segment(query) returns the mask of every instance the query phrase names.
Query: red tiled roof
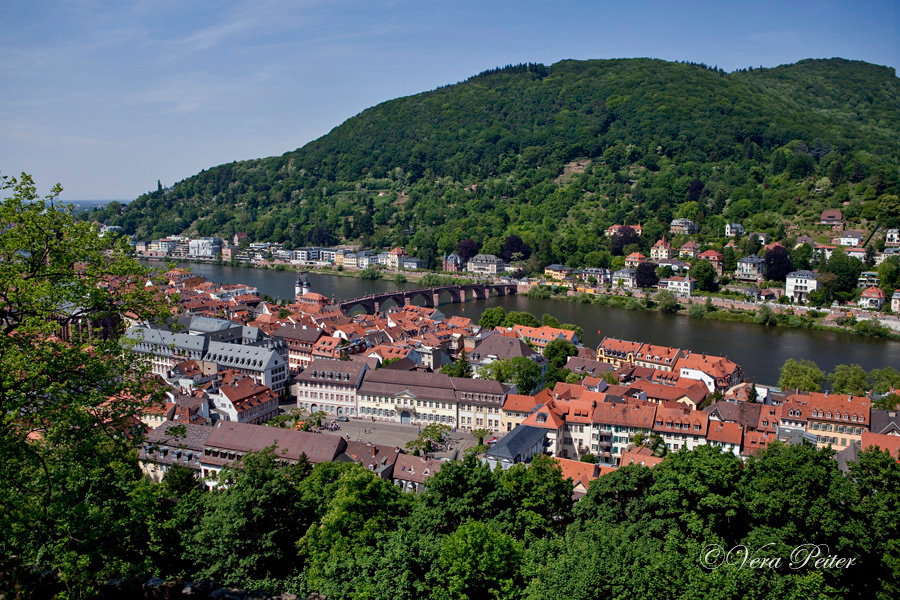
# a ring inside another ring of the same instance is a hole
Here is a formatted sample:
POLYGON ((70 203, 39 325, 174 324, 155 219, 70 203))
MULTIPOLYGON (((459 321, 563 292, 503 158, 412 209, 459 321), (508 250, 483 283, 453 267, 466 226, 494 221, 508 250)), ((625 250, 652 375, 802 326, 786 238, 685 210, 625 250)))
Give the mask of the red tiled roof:
POLYGON ((712 421, 709 425, 709 429, 706 436, 708 441, 714 441, 741 446, 743 435, 743 428, 739 423, 716 421, 712 421))
POLYGON ((867 432, 863 432, 861 438, 861 449, 864 450, 871 446, 875 446, 881 450, 886 451, 895 459, 900 458, 900 436, 882 434, 867 432))
POLYGON ((652 450, 645 446, 637 446, 622 453, 619 465, 621 467, 632 464, 645 466, 652 468, 664 460, 663 458, 654 456, 652 450))

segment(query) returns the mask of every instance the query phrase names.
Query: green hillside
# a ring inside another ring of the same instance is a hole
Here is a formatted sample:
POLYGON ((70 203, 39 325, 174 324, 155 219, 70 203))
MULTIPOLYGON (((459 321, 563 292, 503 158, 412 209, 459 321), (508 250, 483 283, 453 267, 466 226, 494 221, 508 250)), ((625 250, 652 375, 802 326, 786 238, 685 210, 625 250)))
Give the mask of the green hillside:
POLYGON ((253 239, 284 242, 288 247, 349 241, 372 246, 400 245, 431 262, 469 236, 485 251, 499 254, 506 236, 518 233, 535 252, 535 261, 598 265, 608 261, 602 232, 613 223, 643 223, 646 245, 665 230, 673 216, 692 217, 702 225, 701 240, 721 236, 726 220, 743 221, 750 230, 769 230, 779 238, 812 226, 822 208, 841 207, 851 222, 874 222, 897 192, 900 157, 900 82, 892 69, 844 59, 806 60, 792 65, 727 73, 707 66, 646 59, 562 61, 551 66, 521 65, 488 71, 457 84, 379 104, 351 118, 321 138, 283 156, 232 163, 206 170, 171 187, 141 196, 117 215, 114 209, 93 214, 145 240, 177 233, 226 236, 245 230, 253 239))

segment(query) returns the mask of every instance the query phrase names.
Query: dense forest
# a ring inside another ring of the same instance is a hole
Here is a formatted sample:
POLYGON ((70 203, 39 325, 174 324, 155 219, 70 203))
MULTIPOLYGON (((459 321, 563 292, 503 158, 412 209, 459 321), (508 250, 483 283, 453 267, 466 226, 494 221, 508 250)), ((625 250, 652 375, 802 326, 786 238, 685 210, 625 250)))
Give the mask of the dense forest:
POLYGON ((771 231, 778 238, 810 230, 823 208, 841 207, 850 224, 894 221, 900 159, 900 82, 892 69, 844 59, 809 60, 769 69, 749 69, 728 73, 708 66, 647 59, 621 59, 519 65, 487 71, 464 82, 377 105, 348 120, 323 137, 282 156, 220 165, 166 188, 161 186, 124 207, 116 205, 94 213, 92 218, 119 225, 142 241, 173 234, 224 235, 246 230, 252 239, 282 242, 288 247, 346 242, 374 246, 403 245, 433 268, 437 259, 470 237, 483 252, 500 254, 505 237, 518 234, 535 253, 535 265, 556 262, 599 267, 605 261, 603 231, 613 223, 644 224, 643 245, 652 244, 676 216, 698 220, 701 240, 722 237, 725 221, 743 222, 749 231, 771 231))

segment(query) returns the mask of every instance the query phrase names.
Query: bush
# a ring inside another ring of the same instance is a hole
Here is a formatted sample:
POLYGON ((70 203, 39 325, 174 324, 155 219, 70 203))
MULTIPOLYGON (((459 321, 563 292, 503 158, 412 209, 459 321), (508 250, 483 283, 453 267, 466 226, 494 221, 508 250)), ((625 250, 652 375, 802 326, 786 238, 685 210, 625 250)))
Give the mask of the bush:
POLYGON ((869 320, 859 321, 853 325, 853 330, 859 334, 872 337, 887 337, 892 333, 892 329, 882 324, 875 319, 871 319, 869 320))
POLYGON ((706 318, 708 311, 704 305, 695 303, 691 305, 688 312, 690 317, 699 318, 706 318))
POLYGON ((393 279, 394 283, 400 284, 407 283, 408 279, 407 278, 404 274, 396 274, 393 279))
POLYGON ((547 286, 541 285, 531 287, 526 294, 527 298, 538 299, 549 299, 552 294, 551 289, 547 286))

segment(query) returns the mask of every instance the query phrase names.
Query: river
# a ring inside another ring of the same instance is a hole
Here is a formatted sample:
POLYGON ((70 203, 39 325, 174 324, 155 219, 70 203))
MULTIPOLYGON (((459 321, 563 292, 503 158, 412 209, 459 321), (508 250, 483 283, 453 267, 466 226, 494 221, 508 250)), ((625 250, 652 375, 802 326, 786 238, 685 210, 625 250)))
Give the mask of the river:
MULTIPOLYGON (((742 366, 747 377, 761 383, 776 384, 780 367, 788 358, 811 359, 827 372, 837 364, 859 363, 866 370, 888 366, 900 367, 900 342, 868 338, 840 332, 760 326, 744 323, 699 319, 642 310, 630 311, 625 309, 563 301, 530 299, 523 294, 440 306, 441 311, 449 316, 462 315, 476 320, 486 308, 501 306, 506 310, 528 311, 540 318, 545 313, 554 315, 560 322, 580 325, 585 333, 583 344, 594 349, 605 336, 676 347, 728 357, 742 366)), ((261 292, 277 298, 292 298, 296 273, 292 271, 279 271, 192 263, 183 265, 217 283, 243 283, 257 287, 261 292)), ((357 278, 322 275, 310 272, 311 290, 339 300, 404 288, 408 289, 420 287, 414 282, 398 284, 389 279, 372 281, 357 278)), ((158 267, 160 263, 146 263, 158 267)))

